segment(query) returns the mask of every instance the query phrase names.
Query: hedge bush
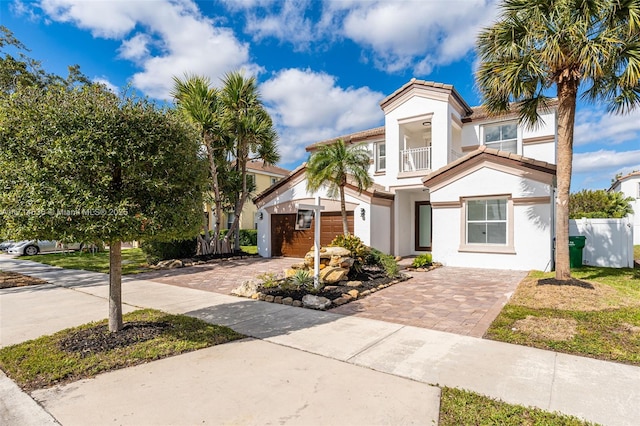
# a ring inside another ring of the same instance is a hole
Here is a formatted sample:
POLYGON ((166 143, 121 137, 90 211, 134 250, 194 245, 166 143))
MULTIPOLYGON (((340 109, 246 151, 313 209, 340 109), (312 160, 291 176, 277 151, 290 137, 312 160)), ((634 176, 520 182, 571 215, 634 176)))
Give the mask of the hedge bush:
POLYGON ((197 245, 197 241, 195 237, 194 239, 172 241, 170 242, 148 241, 141 243, 140 247, 146 255, 149 263, 156 263, 163 260, 174 259, 189 258, 196 255, 197 245))

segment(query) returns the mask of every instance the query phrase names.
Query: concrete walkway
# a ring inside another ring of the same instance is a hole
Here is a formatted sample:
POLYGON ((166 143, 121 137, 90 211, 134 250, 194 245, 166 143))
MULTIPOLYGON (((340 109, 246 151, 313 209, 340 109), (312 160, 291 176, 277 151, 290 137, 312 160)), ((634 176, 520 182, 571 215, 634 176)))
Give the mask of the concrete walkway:
MULTIPOLYGON (((477 337, 482 337, 516 288, 519 282, 526 276, 526 272, 520 271, 443 267, 430 272, 408 271, 413 278, 359 300, 334 308, 330 312, 360 317, 477 337)), ((228 294, 243 282, 265 272, 278 273, 303 259, 287 258, 268 259, 253 257, 241 259, 224 260, 213 264, 199 265, 193 267, 143 273, 137 278, 168 284, 228 294)))
MULTIPOLYGON (((387 322, 247 300, 204 291, 127 278, 123 285, 123 297, 129 308, 150 307, 170 312, 187 314, 230 327, 254 338, 102 375, 93 379, 35 392, 31 395, 61 424, 162 424, 203 422, 245 424, 283 423, 288 424, 430 424, 437 419, 439 389, 428 385, 461 387, 509 402, 570 414, 603 424, 635 425, 640 417, 640 368, 387 322)), ((0 290, 0 346, 15 343, 62 328, 106 316, 107 278, 103 274, 68 271, 0 256, 0 270, 11 270, 45 279, 54 285, 0 290), (37 314, 39 319, 26 328, 20 324, 37 314)), ((8 406, 3 395, 4 410, 0 404, 0 423, 9 425, 2 416, 39 408, 34 402, 8 406)), ((0 389, 9 389, 4 378, 0 375, 0 389)))

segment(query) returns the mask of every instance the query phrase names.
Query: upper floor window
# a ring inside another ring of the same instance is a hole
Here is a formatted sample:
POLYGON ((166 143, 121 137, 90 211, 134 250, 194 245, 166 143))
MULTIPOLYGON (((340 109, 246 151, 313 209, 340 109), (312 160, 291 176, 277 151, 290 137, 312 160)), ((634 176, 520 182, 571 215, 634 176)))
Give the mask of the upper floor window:
POLYGON ((377 143, 375 146, 375 161, 376 171, 382 171, 386 170, 386 143, 377 143))
POLYGON ((278 178, 274 177, 271 177, 271 185, 273 185, 278 182, 278 178))
POLYGON ((506 124, 492 125, 484 126, 484 143, 487 147, 508 152, 517 153, 517 123, 508 123, 506 124))

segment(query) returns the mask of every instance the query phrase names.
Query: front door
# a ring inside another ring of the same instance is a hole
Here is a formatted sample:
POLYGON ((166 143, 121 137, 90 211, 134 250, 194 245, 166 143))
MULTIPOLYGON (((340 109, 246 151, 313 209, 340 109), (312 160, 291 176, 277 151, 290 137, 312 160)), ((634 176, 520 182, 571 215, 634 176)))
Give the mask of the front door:
POLYGON ((430 202, 426 201, 415 202, 415 251, 431 251, 432 245, 432 210, 430 202))

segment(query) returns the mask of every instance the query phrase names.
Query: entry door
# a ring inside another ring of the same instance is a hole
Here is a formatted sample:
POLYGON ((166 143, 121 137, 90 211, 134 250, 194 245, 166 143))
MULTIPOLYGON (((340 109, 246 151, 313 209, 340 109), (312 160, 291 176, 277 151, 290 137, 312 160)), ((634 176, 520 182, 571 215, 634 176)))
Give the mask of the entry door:
POLYGON ((430 202, 421 201, 415 203, 415 251, 431 251, 432 245, 432 210, 430 202))

